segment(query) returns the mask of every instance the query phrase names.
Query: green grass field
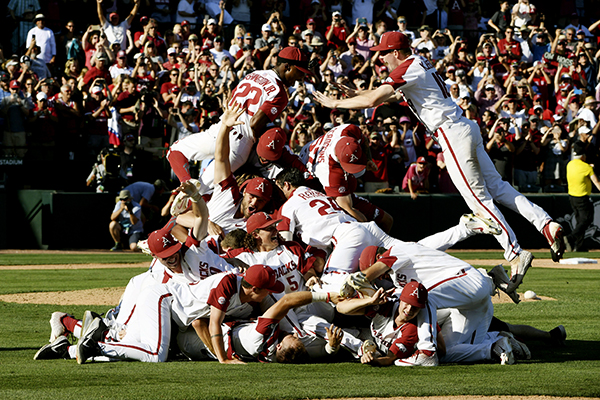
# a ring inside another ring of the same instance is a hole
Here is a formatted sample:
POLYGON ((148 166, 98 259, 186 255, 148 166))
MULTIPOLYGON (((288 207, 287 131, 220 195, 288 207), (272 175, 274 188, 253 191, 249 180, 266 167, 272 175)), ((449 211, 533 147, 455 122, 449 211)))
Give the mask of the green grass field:
MULTIPOLYGON (((600 284, 600 270, 578 270, 533 268, 528 273, 519 291, 531 290, 558 300, 495 305, 495 316, 514 324, 530 324, 546 331, 562 323, 568 331, 567 347, 557 348, 534 342, 529 343, 533 356, 532 360, 508 366, 493 364, 467 365, 445 365, 435 368, 375 368, 355 363, 299 365, 295 366, 271 364, 221 365, 215 362, 172 362, 160 364, 148 364, 132 362, 100 363, 79 365, 73 360, 32 361, 32 357, 41 346, 47 343, 50 330, 48 322, 51 313, 58 310, 65 311, 80 317, 87 308, 103 313, 104 308, 96 306, 60 306, 49 304, 32 305, 0 302, 0 399, 248 399, 297 399, 361 397, 480 395, 531 395, 600 397, 600 309, 598 291, 600 284)), ((129 278, 144 270, 135 268, 81 270, 0 270, 0 294, 28 292, 84 289, 126 285, 129 278)), ((148 257, 123 253, 119 255, 100 255, 78 256, 78 263, 108 263, 150 261, 148 257)), ((59 254, 44 258, 39 255, 11 255, 5 262, 6 254, 1 254, 0 265, 58 264, 59 254)), ((489 253, 459 253, 471 259, 490 258, 489 253)), ((76 263, 71 256, 68 263, 76 263)))

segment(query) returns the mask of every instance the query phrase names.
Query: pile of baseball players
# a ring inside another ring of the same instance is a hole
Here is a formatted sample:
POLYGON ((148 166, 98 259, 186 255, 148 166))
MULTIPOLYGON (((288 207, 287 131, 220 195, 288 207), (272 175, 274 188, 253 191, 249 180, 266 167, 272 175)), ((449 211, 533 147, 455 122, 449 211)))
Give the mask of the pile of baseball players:
POLYGON ((532 357, 526 345, 514 336, 564 343, 566 333, 562 325, 547 333, 530 327, 514 326, 494 318, 491 296, 499 289, 519 303, 517 289, 531 264, 532 254, 520 248, 517 239, 493 200, 525 216, 548 240, 553 260, 558 262, 564 251, 562 228, 542 210, 501 179, 485 151, 477 124, 467 119, 451 99, 435 68, 423 57, 412 54, 407 37, 398 32, 386 32, 375 49, 392 73, 383 86, 357 95, 348 89, 346 99, 338 100, 315 94, 324 107, 363 108, 405 99, 424 126, 436 136, 444 153, 449 174, 473 213, 463 216, 456 226, 416 242, 403 242, 388 235, 391 216, 353 194, 355 178, 371 167, 360 130, 354 125, 340 125, 304 147, 298 158, 285 148, 286 138, 279 128, 265 129, 265 121, 276 118, 288 102, 285 88, 311 72, 305 54, 291 46, 280 51, 275 69, 250 73, 236 88, 219 122, 206 131, 188 137, 172 145, 168 159, 182 184, 171 207, 172 221, 140 244, 154 257, 148 271, 131 279, 118 306, 102 316, 87 310, 82 320, 61 312, 51 314, 51 343, 41 348, 33 358, 76 358, 79 364, 89 361, 134 360, 159 363, 180 355, 193 360, 217 360, 222 363, 243 363, 249 361, 306 362, 330 357, 353 358, 372 365, 433 366, 446 362, 470 362, 493 360, 505 364, 532 357), (479 270, 443 251, 476 233, 495 234, 510 265, 510 278, 501 265, 489 271, 479 270), (213 159, 198 181, 190 178, 188 161, 213 159), (252 163, 257 176, 241 172, 252 163), (79 339, 76 345, 69 343, 69 334, 79 339))

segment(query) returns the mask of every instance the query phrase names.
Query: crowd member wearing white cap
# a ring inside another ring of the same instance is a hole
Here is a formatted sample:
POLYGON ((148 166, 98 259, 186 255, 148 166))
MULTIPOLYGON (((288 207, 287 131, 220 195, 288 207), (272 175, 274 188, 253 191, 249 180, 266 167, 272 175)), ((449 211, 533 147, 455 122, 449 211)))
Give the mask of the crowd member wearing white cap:
POLYGON ((36 56, 42 60, 47 64, 52 64, 55 62, 56 50, 56 44, 53 31, 45 26, 45 16, 42 14, 37 14, 34 20, 37 26, 33 28, 27 33, 26 47, 29 48, 33 41, 40 49, 40 53, 36 56))
POLYGON ((109 69, 110 74, 113 80, 117 78, 120 75, 124 75, 131 76, 133 69, 132 67, 128 65, 127 58, 125 51, 121 50, 117 53, 117 59, 116 63, 110 66, 109 69))
POLYGON ((333 48, 342 46, 342 47, 346 45, 346 40, 350 32, 349 28, 347 27, 346 22, 339 11, 334 11, 332 14, 332 21, 331 25, 327 27, 325 37, 327 41, 327 46, 333 48))

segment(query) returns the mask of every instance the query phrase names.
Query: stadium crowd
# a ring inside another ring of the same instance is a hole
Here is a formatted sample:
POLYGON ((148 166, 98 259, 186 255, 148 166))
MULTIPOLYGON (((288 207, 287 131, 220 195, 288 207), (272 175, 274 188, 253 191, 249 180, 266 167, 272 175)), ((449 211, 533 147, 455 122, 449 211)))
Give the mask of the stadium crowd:
MULTIPOLYGON (((52 341, 35 355, 36 359, 63 357, 102 360, 167 361, 172 333, 185 357, 233 363, 249 360, 290 362, 326 356, 343 346, 351 356, 371 365, 436 365, 440 362, 496 360, 506 365, 531 354, 513 335, 562 343, 567 334, 561 326, 550 332, 518 328, 493 318, 490 295, 499 288, 518 304, 516 289, 531 264, 531 254, 519 248, 513 232, 491 213, 496 220, 465 214, 457 226, 416 243, 404 243, 387 235, 394 221, 388 213, 358 196, 354 192, 408 192, 414 200, 421 193, 456 193, 439 141, 407 97, 360 110, 323 107, 325 100, 358 97, 391 82, 392 67, 383 58, 398 62, 409 49, 431 73, 454 115, 458 109, 480 128, 486 151, 503 180, 525 192, 566 190, 566 168, 573 143, 579 149, 575 155, 595 166, 598 155, 597 26, 579 2, 560 1, 561 14, 547 12, 553 3, 532 5, 528 0, 482 4, 476 0, 350 1, 301 0, 296 8, 287 1, 105 0, 38 4, 38 0, 11 0, 8 5, 11 43, 3 43, 0 102, 3 117, 3 163, 20 172, 22 185, 32 188, 81 189, 119 194, 109 222, 116 249, 142 249, 154 257, 149 271, 131 280, 119 306, 101 319, 88 311, 82 321, 60 311, 51 315, 52 341), (442 251, 476 233, 502 235, 506 259, 512 263, 510 279, 502 267, 482 272, 442 251), (169 187, 176 187, 160 212, 170 223, 143 239, 144 211, 160 209, 149 200, 169 187), (369 339, 353 324, 337 328, 339 314, 370 316, 369 339), (70 345, 66 333, 81 337, 76 347, 70 345), (232 322, 259 315, 255 322, 232 322), (39 179, 39 169, 50 178, 39 179), (171 318, 180 329, 171 329, 171 318)), ((562 229, 538 206, 528 205, 526 218, 547 238, 555 262, 563 256, 562 229)), ((495 191, 524 208, 525 200, 511 188, 495 191)))

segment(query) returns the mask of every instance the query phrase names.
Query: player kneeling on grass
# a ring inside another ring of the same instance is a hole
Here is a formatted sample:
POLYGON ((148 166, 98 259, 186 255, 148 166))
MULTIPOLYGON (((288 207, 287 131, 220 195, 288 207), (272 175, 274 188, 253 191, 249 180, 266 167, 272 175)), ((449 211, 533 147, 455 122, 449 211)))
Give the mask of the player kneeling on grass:
MULTIPOLYGON (((360 363, 378 366, 388 366, 394 364, 401 366, 410 366, 414 365, 433 366, 438 363, 423 363, 419 361, 430 356, 416 349, 418 339, 416 318, 420 311, 426 306, 428 295, 426 288, 421 284, 415 281, 410 281, 403 289, 399 299, 395 297, 387 297, 391 294, 380 287, 371 297, 357 298, 340 301, 336 307, 340 313, 351 315, 365 315, 371 319, 371 330, 375 343, 366 341, 363 347, 363 352, 360 363)), ((438 343, 437 353, 441 352, 442 344, 438 343)))

